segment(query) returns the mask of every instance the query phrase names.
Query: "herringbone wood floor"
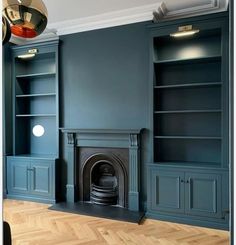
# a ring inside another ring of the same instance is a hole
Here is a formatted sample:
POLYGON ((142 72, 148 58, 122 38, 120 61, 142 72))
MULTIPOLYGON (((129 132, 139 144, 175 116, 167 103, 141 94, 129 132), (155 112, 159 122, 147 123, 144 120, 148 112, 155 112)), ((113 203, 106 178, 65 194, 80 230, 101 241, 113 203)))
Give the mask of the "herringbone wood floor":
POLYGON ((207 245, 229 245, 229 233, 225 231, 210 229, 164 222, 148 219, 141 225, 92 217, 53 211, 47 209, 49 205, 29 202, 10 200, 4 200, 4 219, 9 222, 12 230, 13 244, 16 245, 75 245, 79 244, 90 245, 99 245, 103 244, 116 245, 128 244, 149 245, 180 245, 194 245, 198 244, 207 245))

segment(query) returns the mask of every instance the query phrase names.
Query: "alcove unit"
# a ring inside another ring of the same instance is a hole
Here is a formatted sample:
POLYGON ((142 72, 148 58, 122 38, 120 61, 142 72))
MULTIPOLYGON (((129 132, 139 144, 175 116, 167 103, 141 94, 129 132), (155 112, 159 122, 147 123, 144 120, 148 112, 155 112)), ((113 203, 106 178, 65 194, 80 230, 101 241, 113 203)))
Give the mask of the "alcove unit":
POLYGON ((228 75, 228 14, 215 14, 213 15, 203 16, 150 25, 151 41, 150 57, 151 73, 151 104, 152 138, 151 143, 153 151, 152 162, 148 166, 148 216, 159 219, 218 228, 228 229, 228 199, 229 132, 228 121, 229 116, 228 75), (197 33, 193 35, 178 37, 172 36, 180 29, 186 29, 186 25, 197 33))
POLYGON ((13 155, 7 157, 7 197, 12 198, 29 200, 33 200, 50 203, 55 203, 57 194, 56 185, 56 181, 59 150, 59 116, 58 103, 59 99, 58 95, 59 91, 58 80, 58 54, 59 40, 48 42, 12 47, 12 85, 13 107, 13 155))

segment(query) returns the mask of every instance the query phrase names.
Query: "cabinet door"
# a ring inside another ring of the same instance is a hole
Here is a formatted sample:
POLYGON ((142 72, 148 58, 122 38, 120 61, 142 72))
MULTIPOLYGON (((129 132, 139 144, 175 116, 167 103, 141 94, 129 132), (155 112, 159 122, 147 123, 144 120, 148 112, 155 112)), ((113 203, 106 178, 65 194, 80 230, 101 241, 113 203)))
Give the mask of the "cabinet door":
POLYGON ((35 160, 31 160, 31 194, 36 194, 34 195, 40 196, 49 197, 53 195, 54 184, 53 180, 54 168, 54 161, 48 160, 41 160, 33 159, 35 160))
POLYGON ((154 210, 161 211, 165 211, 179 213, 183 213, 184 211, 184 174, 183 172, 173 171, 166 171, 160 170, 156 169, 158 170, 152 170, 151 175, 150 173, 151 179, 151 193, 148 194, 151 196, 151 209, 154 210))
POLYGON ((8 158, 7 163, 7 184, 8 194, 28 194, 29 192, 29 179, 28 175, 30 164, 30 162, 25 159, 18 159, 8 158))
POLYGON ((186 172, 185 179, 186 184, 185 187, 185 210, 186 214, 202 216, 208 217, 221 218, 222 214, 221 213, 221 175, 219 174, 196 173, 186 172))

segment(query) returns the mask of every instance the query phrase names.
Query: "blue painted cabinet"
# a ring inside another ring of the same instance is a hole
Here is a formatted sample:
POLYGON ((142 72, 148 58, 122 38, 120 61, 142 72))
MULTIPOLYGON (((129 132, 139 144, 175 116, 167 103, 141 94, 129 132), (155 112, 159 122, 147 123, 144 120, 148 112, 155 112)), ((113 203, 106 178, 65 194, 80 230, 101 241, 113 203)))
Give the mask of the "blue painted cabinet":
POLYGON ((228 227, 228 215, 227 213, 229 209, 228 204, 228 170, 198 168, 194 167, 176 166, 168 166, 157 164, 149 164, 148 169, 148 209, 147 216, 165 220, 192 224, 227 229, 228 227))
POLYGON ((151 200, 151 209, 154 210, 182 213, 184 213, 184 173, 179 171, 172 172, 168 171, 161 171, 155 170, 150 173, 150 183, 152 191, 151 200))
POLYGON ((31 170, 30 168, 31 174, 30 182, 31 184, 31 193, 38 196, 47 197, 53 197, 54 195, 55 184, 53 183, 55 172, 54 165, 55 167, 54 161, 46 160, 35 160, 31 162, 31 170))
POLYGON ((222 186, 221 175, 219 174, 204 173, 186 172, 185 175, 185 212, 186 214, 203 216, 208 217, 221 218, 223 214, 222 213, 221 200, 222 196, 221 189, 222 186))
POLYGON ((7 157, 7 197, 10 198, 22 199, 36 201, 40 201, 50 203, 56 203, 56 184, 55 180, 56 166, 56 161, 54 160, 43 159, 18 157, 7 157))
POLYGON ((13 158, 9 159, 8 157, 7 166, 7 185, 8 193, 19 195, 24 194, 28 194, 30 190, 29 179, 28 170, 30 166, 30 161, 25 159, 15 159, 13 158))

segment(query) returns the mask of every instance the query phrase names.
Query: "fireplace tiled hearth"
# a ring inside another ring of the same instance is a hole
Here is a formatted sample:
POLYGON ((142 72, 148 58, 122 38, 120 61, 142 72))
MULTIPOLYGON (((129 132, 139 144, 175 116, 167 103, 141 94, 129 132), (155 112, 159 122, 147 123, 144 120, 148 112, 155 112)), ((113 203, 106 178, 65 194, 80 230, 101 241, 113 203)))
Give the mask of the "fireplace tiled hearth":
POLYGON ((67 209, 73 209, 66 211, 78 213, 83 213, 92 215, 129 221, 139 222, 144 214, 139 211, 139 176, 140 154, 140 142, 142 129, 128 130, 119 130, 115 129, 111 130, 101 129, 69 129, 63 128, 62 131, 67 137, 67 150, 65 158, 67 165, 66 203, 60 204, 56 204, 52 209, 62 210, 67 209))

